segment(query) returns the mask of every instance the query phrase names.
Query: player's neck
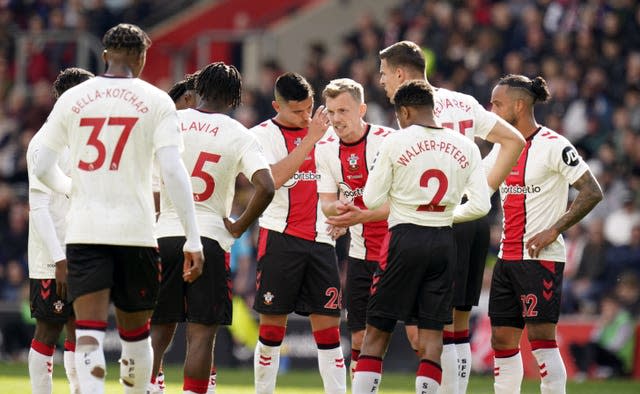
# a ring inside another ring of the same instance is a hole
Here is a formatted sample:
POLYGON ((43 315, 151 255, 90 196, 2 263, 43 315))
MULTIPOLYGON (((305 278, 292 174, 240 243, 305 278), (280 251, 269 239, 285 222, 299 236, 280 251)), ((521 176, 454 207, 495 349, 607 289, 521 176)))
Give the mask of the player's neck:
POLYGON ((136 77, 133 72, 129 66, 125 64, 113 63, 109 63, 108 67, 103 76, 113 77, 128 78, 132 78, 136 77))
POLYGON ((530 137, 537 132, 540 126, 535 120, 534 118, 527 118, 519 121, 516 127, 521 133, 525 139, 530 137))

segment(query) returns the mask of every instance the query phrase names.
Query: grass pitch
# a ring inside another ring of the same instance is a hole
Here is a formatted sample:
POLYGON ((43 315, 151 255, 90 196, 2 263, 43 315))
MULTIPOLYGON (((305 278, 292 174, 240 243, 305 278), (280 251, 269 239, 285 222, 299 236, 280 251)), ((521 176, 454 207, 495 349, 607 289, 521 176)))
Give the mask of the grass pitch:
MULTIPOLYGON (((321 379, 317 371, 302 371, 294 370, 279 376, 276 390, 276 394, 323 394, 321 379)), ((567 393, 594 394, 612 393, 621 394, 640 394, 640 381, 626 380, 604 380, 602 381, 589 381, 582 383, 568 382, 567 393)), ((218 372, 218 383, 217 394, 253 394, 253 371, 249 369, 230 369, 220 368, 218 372)), ((21 363, 2 363, 0 365, 0 393, 14 394, 30 392, 27 364, 21 363)), ((414 374, 386 373, 383 376, 380 394, 414 394, 414 374)), ((173 365, 165 369, 167 385, 166 393, 182 393, 182 375, 181 366, 173 365)), ((493 393, 493 378, 489 376, 472 375, 468 391, 471 394, 485 394, 493 393)), ((109 364, 107 368, 107 380, 106 393, 124 393, 117 380, 118 372, 118 364, 109 364)), ((69 394, 66 379, 62 365, 56 364, 54 368, 54 394, 69 394)), ((540 393, 539 382, 534 380, 524 380, 521 393, 529 394, 540 393)))

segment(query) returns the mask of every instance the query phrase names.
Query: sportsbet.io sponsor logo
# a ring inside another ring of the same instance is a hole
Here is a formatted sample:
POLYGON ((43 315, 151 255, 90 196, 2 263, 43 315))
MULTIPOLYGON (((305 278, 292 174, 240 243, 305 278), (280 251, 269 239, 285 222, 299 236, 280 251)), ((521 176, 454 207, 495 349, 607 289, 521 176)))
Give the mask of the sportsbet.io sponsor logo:
POLYGON ((288 180, 283 186, 289 188, 293 187, 300 181, 318 181, 321 179, 321 175, 311 171, 305 172, 296 172, 293 177, 288 180))
POLYGON ((531 185, 524 186, 516 185, 510 185, 506 186, 502 185, 500 189, 502 194, 530 194, 537 193, 541 192, 541 186, 531 185))

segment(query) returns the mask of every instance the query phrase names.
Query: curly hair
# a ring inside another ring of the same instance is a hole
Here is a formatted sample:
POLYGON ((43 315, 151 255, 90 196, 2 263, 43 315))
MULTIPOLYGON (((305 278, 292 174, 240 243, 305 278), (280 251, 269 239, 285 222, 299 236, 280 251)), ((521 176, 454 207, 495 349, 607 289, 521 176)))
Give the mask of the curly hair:
POLYGON ((61 71, 56 78, 53 84, 53 92, 55 99, 59 98, 65 91, 89 79, 94 77, 95 75, 89 71, 79 68, 75 67, 71 67, 61 71))
POLYGON ((433 107, 434 103, 432 87, 426 82, 422 80, 411 80, 403 83, 397 90, 394 96, 393 101, 396 111, 398 111, 402 106, 417 107, 433 107))
POLYGON ((540 76, 531 79, 523 75, 509 74, 499 80, 498 85, 505 85, 525 92, 533 99, 533 103, 540 102, 544 103, 551 97, 550 93, 548 89, 546 81, 540 76))
POLYGON ((174 103, 178 101, 187 91, 191 90, 195 90, 195 81, 200 71, 198 71, 192 74, 186 74, 184 79, 174 84, 168 92, 168 94, 174 102, 174 103))
POLYGON ((106 50, 121 50, 127 53, 131 52, 140 54, 147 50, 151 44, 151 41, 147 34, 138 26, 131 24, 121 23, 109 29, 105 34, 102 41, 106 50))
POLYGON ((241 103, 242 81, 239 71, 232 65, 227 65, 222 62, 214 62, 202 69, 195 78, 195 89, 198 95, 210 103, 217 103, 234 108, 238 107, 241 103))

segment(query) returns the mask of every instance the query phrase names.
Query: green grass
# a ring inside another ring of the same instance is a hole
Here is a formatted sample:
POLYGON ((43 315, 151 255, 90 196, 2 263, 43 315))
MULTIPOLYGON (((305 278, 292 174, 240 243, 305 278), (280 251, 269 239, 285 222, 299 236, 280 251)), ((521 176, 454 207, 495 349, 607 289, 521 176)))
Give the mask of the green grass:
MULTIPOLYGON (((322 385, 319 375, 316 371, 294 371, 278 376, 277 394, 293 394, 322 393, 322 385)), ((607 380, 605 381, 590 381, 583 383, 569 382, 567 389, 567 393, 594 394, 612 393, 621 394, 635 394, 640 393, 640 382, 629 380, 607 380)), ((218 394, 253 394, 253 374, 251 369, 227 369, 221 368, 218 373, 218 394)), ((0 393, 27 393, 30 389, 26 364, 20 363, 0 363, 0 393)), ((414 374, 386 373, 383 377, 380 394, 414 394, 414 374)), ((170 366, 165 370, 167 385, 167 393, 182 393, 181 377, 182 375, 180 366, 170 366)), ((472 375, 468 393, 479 394, 492 393, 493 377, 472 375)), ((123 389, 117 381, 118 369, 117 364, 109 364, 108 369, 106 393, 122 393, 123 389)), ((68 394, 68 389, 62 365, 56 364, 54 368, 54 394, 68 394)), ((539 393, 539 382, 534 380, 525 380, 522 387, 522 393, 529 394, 539 393)))

